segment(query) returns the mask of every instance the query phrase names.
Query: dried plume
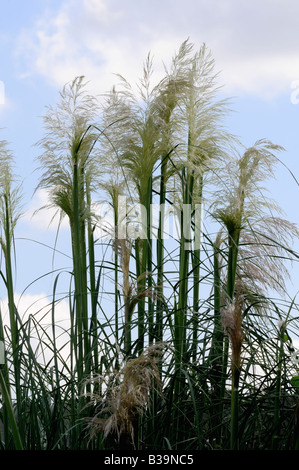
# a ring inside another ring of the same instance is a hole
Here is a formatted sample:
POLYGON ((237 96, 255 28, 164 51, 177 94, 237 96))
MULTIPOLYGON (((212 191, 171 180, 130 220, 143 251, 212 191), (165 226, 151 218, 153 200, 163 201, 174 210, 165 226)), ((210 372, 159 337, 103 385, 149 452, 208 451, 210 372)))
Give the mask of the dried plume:
POLYGON ((102 431, 104 439, 110 434, 116 434, 119 440, 122 435, 129 436, 134 443, 134 426, 136 418, 144 413, 145 409, 150 406, 150 393, 153 389, 161 392, 161 387, 158 364, 166 347, 165 343, 161 343, 147 347, 139 357, 129 360, 120 370, 115 372, 109 376, 98 376, 97 381, 105 385, 104 395, 91 395, 92 403, 95 407, 97 413, 89 420, 88 427, 92 437, 102 431))
POLYGON ((244 298, 242 294, 238 293, 235 298, 234 302, 227 305, 227 307, 222 310, 221 314, 222 324, 225 332, 230 339, 232 354, 232 368, 239 370, 241 365, 241 350, 244 338, 244 333, 242 325, 243 318, 244 298))

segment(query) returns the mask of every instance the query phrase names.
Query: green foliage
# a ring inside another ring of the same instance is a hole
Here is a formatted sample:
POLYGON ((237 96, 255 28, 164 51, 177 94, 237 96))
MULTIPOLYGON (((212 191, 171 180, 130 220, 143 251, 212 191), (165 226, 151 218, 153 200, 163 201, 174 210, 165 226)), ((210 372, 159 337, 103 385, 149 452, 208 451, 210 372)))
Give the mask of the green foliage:
POLYGON ((229 101, 221 99, 212 57, 205 44, 196 52, 188 39, 183 43, 162 80, 155 86, 151 85, 152 59, 148 55, 137 91, 123 77, 100 104, 87 90, 82 76, 63 87, 57 107, 48 107, 44 120, 45 135, 38 144, 42 150, 39 160, 41 174, 37 189, 47 189, 50 205, 68 219, 71 238, 71 266, 45 274, 44 279, 53 277, 52 298, 46 308, 22 319, 17 307, 13 279, 14 230, 20 214, 20 190, 15 184, 12 170, 13 158, 5 141, 0 141, 0 236, 2 255, 1 277, 8 300, 9 324, 0 311, 0 341, 5 341, 5 360, 1 367, 0 445, 2 449, 54 450, 69 449, 207 450, 228 449, 297 449, 299 441, 298 418, 298 363, 292 339, 298 335, 298 305, 287 293, 288 261, 298 261, 298 254, 292 250, 292 242, 299 234, 295 225, 283 218, 278 206, 267 198, 262 184, 274 174, 281 147, 266 140, 259 140, 247 150, 224 127, 229 101), (104 201, 112 208, 111 220, 105 220, 97 213, 97 204, 104 201), (168 209, 173 211, 178 229, 167 233, 168 209), (154 221, 149 217, 151 204, 159 204, 159 213, 154 221), (146 219, 136 221, 135 213, 140 211, 140 203, 146 209, 146 219), (64 325, 59 317, 60 304, 69 315, 64 325), (126 198, 125 213, 121 211, 120 195, 126 198), (122 236, 123 227, 128 230, 126 238, 122 236))

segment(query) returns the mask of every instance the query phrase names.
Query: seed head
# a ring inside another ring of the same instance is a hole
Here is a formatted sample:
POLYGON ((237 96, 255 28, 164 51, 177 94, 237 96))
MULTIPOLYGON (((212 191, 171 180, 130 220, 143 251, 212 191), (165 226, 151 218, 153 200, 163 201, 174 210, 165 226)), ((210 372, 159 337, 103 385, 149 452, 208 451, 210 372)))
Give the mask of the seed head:
POLYGON ((237 295, 235 301, 231 303, 221 312, 222 324, 225 332, 228 336, 230 340, 231 344, 232 352, 232 367, 240 368, 241 360, 241 349, 244 338, 244 334, 242 326, 242 315, 243 303, 244 301, 241 295, 237 295))

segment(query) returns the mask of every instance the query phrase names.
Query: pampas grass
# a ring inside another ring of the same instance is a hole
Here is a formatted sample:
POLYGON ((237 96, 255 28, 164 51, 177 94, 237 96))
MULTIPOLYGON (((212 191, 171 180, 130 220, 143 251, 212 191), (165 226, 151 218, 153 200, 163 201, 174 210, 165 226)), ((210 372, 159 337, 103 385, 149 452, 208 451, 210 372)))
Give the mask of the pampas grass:
POLYGON ((298 447, 298 386, 298 365, 294 360, 299 315, 297 301, 288 297, 289 266, 299 258, 292 245, 299 235, 297 226, 285 218, 277 203, 268 198, 264 186, 276 173, 282 147, 265 139, 258 140, 248 149, 224 126, 230 103, 223 96, 211 51, 203 44, 198 50, 186 39, 175 54, 159 83, 152 83, 154 63, 149 53, 136 88, 119 74, 116 83, 100 100, 88 92, 84 77, 77 77, 62 89, 56 105, 47 107, 44 118, 44 136, 38 141, 40 178, 36 188, 48 191, 50 205, 69 224, 71 265, 44 274, 43 280, 53 279, 52 294, 44 314, 33 304, 27 317, 22 318, 15 303, 13 267, 18 270, 17 254, 13 265, 15 228, 20 216, 20 190, 14 176, 12 155, 5 140, 0 142, 0 223, 1 277, 8 300, 8 323, 0 311, 0 340, 5 342, 4 364, 0 364, 1 395, 0 400, 0 449, 57 450, 108 450, 128 449, 158 451, 169 449, 191 453, 197 450, 232 449, 292 449, 298 447), (165 234, 168 208, 176 215, 177 231, 165 234), (96 210, 103 201, 111 208, 111 218, 103 220, 96 210), (59 303, 63 306, 67 326, 59 333, 59 303), (160 204, 159 218, 152 220, 150 209, 153 203, 160 204), (137 216, 142 212, 146 215, 141 222, 137 216))

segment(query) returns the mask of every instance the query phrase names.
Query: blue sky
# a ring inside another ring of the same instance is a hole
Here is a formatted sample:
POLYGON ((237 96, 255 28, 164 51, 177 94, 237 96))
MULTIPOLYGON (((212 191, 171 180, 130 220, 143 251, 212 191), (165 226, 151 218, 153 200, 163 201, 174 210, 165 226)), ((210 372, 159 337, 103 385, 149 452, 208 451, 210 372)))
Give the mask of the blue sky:
MULTIPOLYGON (((233 98, 231 107, 234 111, 227 121, 230 131, 240 136, 244 145, 249 146, 259 139, 267 138, 287 149, 280 157, 299 180, 299 106, 294 99, 299 97, 299 40, 299 2, 291 0, 254 0, 250 2, 240 0, 28 0, 0 0, 0 78, 5 88, 5 101, 0 106, 0 138, 8 141, 15 156, 16 172, 23 181, 23 200, 25 215, 17 228, 17 236, 52 245, 55 239, 55 230, 47 230, 48 214, 31 219, 27 215, 42 204, 38 194, 32 194, 38 183, 37 164, 35 160, 39 150, 33 145, 43 136, 41 116, 45 113, 45 106, 56 104, 61 86, 78 75, 85 75, 94 93, 99 94, 108 91, 116 80, 114 73, 120 73, 133 82, 140 76, 147 53, 151 50, 158 79, 163 70, 162 61, 167 65, 183 41, 188 38, 198 49, 204 41, 211 50, 219 71, 224 95, 233 98)), ((35 242, 17 240, 18 271, 17 288, 19 293, 32 281, 51 269, 51 252, 35 242)), ((276 182, 270 185, 273 195, 286 212, 287 218, 294 222, 299 223, 298 199, 299 188, 283 165, 278 165, 276 182)), ((27 294, 38 296, 47 292, 47 283, 43 280, 32 285, 27 294)), ((291 292, 295 294, 299 286, 299 269, 295 267, 291 292)), ((62 233, 58 247, 68 253, 68 235, 62 233)), ((61 257, 58 265, 70 266, 69 258, 61 257)))

